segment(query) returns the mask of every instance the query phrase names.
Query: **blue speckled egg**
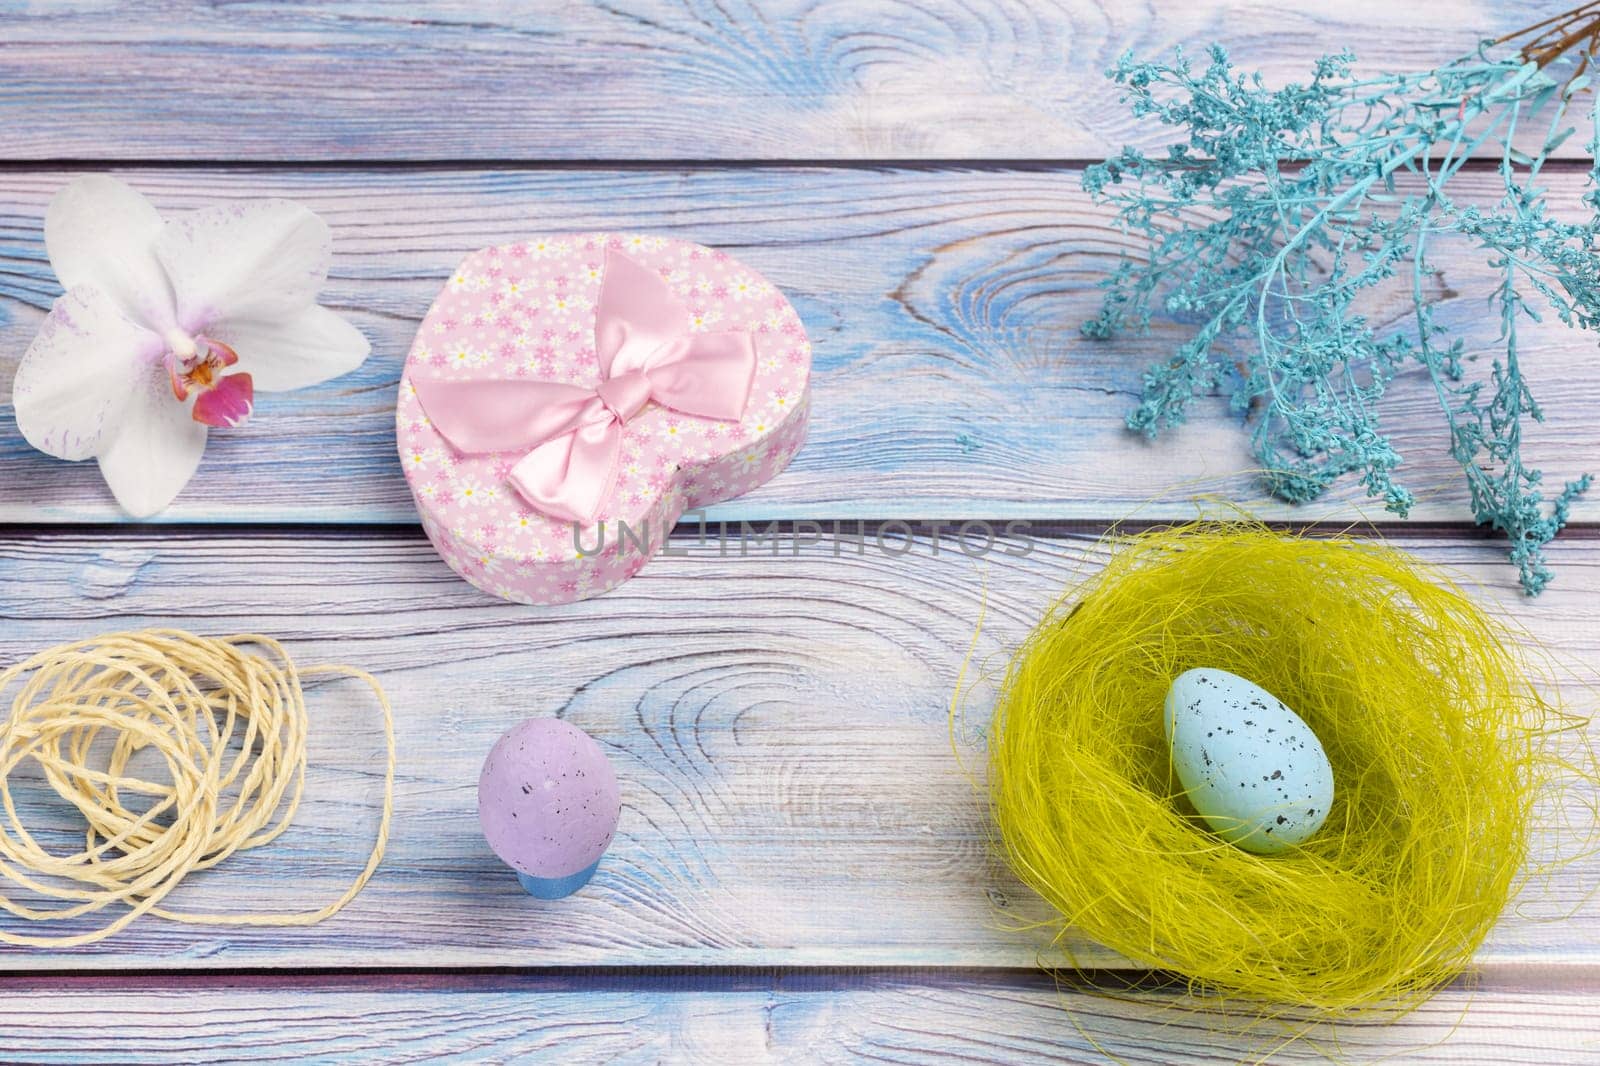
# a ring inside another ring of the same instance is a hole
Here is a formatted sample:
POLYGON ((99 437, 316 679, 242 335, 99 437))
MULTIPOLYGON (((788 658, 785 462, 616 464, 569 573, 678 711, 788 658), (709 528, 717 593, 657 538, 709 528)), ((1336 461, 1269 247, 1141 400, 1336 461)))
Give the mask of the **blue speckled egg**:
POLYGON ((1165 725, 1174 770, 1195 810, 1219 836, 1245 850, 1264 855, 1285 852, 1309 839, 1322 826, 1333 800, 1333 773, 1324 749, 1309 726, 1277 698, 1249 680, 1221 669, 1199 668, 1186 671, 1173 681, 1165 701, 1165 725))

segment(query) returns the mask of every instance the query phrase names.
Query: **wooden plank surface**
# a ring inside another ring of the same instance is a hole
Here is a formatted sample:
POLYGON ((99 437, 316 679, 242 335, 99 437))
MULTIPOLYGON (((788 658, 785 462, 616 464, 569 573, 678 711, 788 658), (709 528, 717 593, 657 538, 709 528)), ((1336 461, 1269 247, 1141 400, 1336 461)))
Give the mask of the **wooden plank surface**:
POLYGON ((1152 143, 1152 129, 1133 124, 1102 72, 1127 48, 1146 56, 1221 41, 1245 70, 1262 70, 1275 83, 1306 79, 1315 56, 1348 47, 1362 59, 1362 71, 1426 69, 1471 51, 1478 42, 1551 15, 1543 0, 1432 0, 1424 4, 1319 1, 1288 6, 1259 0, 1115 2, 1111 0, 781 0, 771 3, 671 0, 487 5, 441 0, 396 5, 381 2, 212 4, 174 0, 46 2, 0 0, 0 159, 251 160, 1076 159, 1104 157, 1128 141, 1152 143))
MULTIPOLYGON (((455 578, 416 534, 145 535, 108 532, 9 533, 0 539, 0 663, 69 638, 153 623, 217 634, 260 630, 285 640, 300 662, 348 661, 379 674, 392 697, 399 729, 395 820, 388 858, 366 890, 339 916, 313 929, 234 931, 141 920, 119 937, 82 950, 7 952, 5 969, 510 966, 1031 966, 1050 955, 1043 938, 1007 928, 1044 912, 987 854, 985 801, 962 765, 978 770, 989 695, 981 684, 971 696, 953 754, 946 709, 985 594, 988 608, 974 670, 994 671, 1072 575, 1092 571, 1100 551, 1091 537, 1039 538, 1026 558, 970 559, 947 537, 936 556, 926 537, 901 556, 845 551, 835 559, 832 544, 725 558, 687 537, 690 557, 658 559, 613 594, 567 607, 539 610, 491 600, 455 578), (496 737, 523 716, 557 714, 593 735, 611 755, 622 783, 624 812, 617 840, 589 889, 554 905, 530 899, 488 849, 476 825, 475 790, 480 762, 496 737)), ((290 834, 183 888, 182 906, 277 910, 312 907, 334 897, 359 867, 377 820, 379 740, 371 697, 351 683, 315 690, 308 801, 290 834)), ((1453 536, 1403 539, 1428 558, 1457 568, 1589 683, 1600 654, 1600 553, 1587 531, 1555 549, 1564 579, 1532 603, 1515 593, 1511 572, 1480 542, 1453 536)), ((1507 914, 1478 958, 1484 967, 1600 965, 1600 913, 1593 900, 1600 855, 1540 877, 1516 914, 1507 914)), ((1072 943, 1085 966, 1116 966, 1123 961, 1092 944, 1072 943)), ((1592 707, 1591 692, 1575 686, 1569 695, 1592 707)))
MULTIPOLYGON (((1193 493, 1214 493, 1278 518, 1390 518, 1348 479, 1317 504, 1295 509, 1264 497, 1250 471, 1247 432, 1219 399, 1198 403, 1189 425, 1151 444, 1123 427, 1145 366, 1186 334, 1165 322, 1149 336, 1089 343, 1077 328, 1098 306, 1097 282, 1131 246, 1080 190, 1077 170, 888 170, 821 168, 667 170, 136 170, 125 175, 169 212, 228 198, 279 195, 301 200, 333 223, 337 258, 325 297, 373 338, 373 354, 359 371, 309 391, 263 396, 252 421, 240 430, 214 433, 199 475, 161 519, 170 522, 411 523, 416 517, 394 453, 393 400, 400 367, 423 311, 466 252, 517 235, 553 230, 609 228, 663 232, 726 248, 763 272, 791 296, 815 344, 815 398, 810 438, 790 469, 763 489, 714 509, 723 519, 1000 517, 1088 519, 1183 514, 1193 493)), ((69 175, 58 171, 0 173, 0 521, 103 522, 121 518, 93 463, 66 464, 33 452, 20 437, 8 409, 11 372, 59 291, 45 257, 41 228, 46 203, 69 175)), ((1596 339, 1550 321, 1523 334, 1523 366, 1550 419, 1526 428, 1523 454, 1555 483, 1600 467, 1600 383, 1592 372, 1596 339)), ((1402 452, 1419 519, 1459 521, 1470 515, 1464 479, 1448 456, 1445 423, 1424 377, 1412 373, 1390 389, 1385 424, 1402 452)), ((1435 318, 1463 334, 1469 352, 1488 358, 1497 348, 1497 323, 1481 302, 1492 285, 1474 248, 1440 241, 1429 254, 1441 266, 1435 318)), ((1552 201, 1570 211, 1586 188, 1583 170, 1549 171, 1552 201)), ((1461 197, 1492 197, 1498 178, 1481 172, 1461 178, 1461 197)), ((1371 308, 1377 321, 1408 322, 1407 297, 1371 308)), ((1600 493, 1575 508, 1577 521, 1600 520, 1600 493)))
POLYGON ((177 980, 154 990, 134 982, 9 984, 0 997, 0 1034, 9 1055, 36 1063, 258 1062, 310 1057, 345 1062, 551 1060, 565 1062, 728 1062, 745 1066, 797 1062, 1096 1064, 1113 1061, 1153 1066, 1197 1066, 1201 1064, 1345 1062, 1480 1063, 1496 1066, 1579 1066, 1600 1058, 1600 993, 1592 979, 1559 989, 1484 988, 1446 990, 1399 1024, 1360 1023, 1317 1027, 1286 1047, 1282 1043, 1294 1030, 1288 1023, 1229 1024, 1218 1016, 1194 1013, 1163 993, 1114 998, 1059 989, 1037 976, 913 973, 901 975, 705 979, 645 975, 575 981, 507 977, 357 980, 293 979, 268 983, 247 979, 177 980))
MULTIPOLYGON (((47 1062, 329 1058, 965 1062, 1237 1062, 1270 1053, 1273 1026, 1231 1033, 1156 991, 1116 1000, 1059 990, 1034 967, 1058 956, 1011 926, 1043 912, 988 853, 982 797, 962 767, 978 768, 989 694, 980 683, 951 747, 945 707, 981 605, 980 669, 995 669, 1063 583, 1098 564, 1091 523, 1188 514, 1192 495, 1210 492, 1280 518, 1387 518, 1349 487, 1298 511, 1264 501, 1247 473, 1246 432, 1210 401, 1185 430, 1147 445, 1120 428, 1144 365, 1176 343, 1175 328, 1094 346, 1075 332, 1097 303, 1094 284, 1130 245, 1080 191, 1077 164, 1156 135, 1131 120, 1102 71, 1126 47, 1145 55, 1217 41, 1276 83, 1302 78, 1316 54, 1349 45, 1365 70, 1424 68, 1556 9, 1543 0, 1307 3, 1066 0, 669 0, 485 5, 461 0, 215 3, 0 0, 0 664, 61 640, 149 623, 276 634, 305 662, 342 659, 382 675, 401 727, 396 823, 387 862, 346 912, 311 930, 203 930, 151 920, 86 951, 6 951, 0 959, 0 1058, 47 1062), (490 601, 451 575, 421 537, 393 453, 393 391, 416 321, 464 253, 514 235, 581 227, 659 231, 728 248, 789 293, 815 341, 817 402, 811 441, 782 478, 713 512, 714 520, 1022 519, 1040 539, 1027 557, 974 560, 924 531, 903 557, 844 546, 659 560, 611 596, 552 610, 490 601), (44 204, 71 173, 114 163, 166 211, 264 194, 300 199, 334 224, 337 257, 326 298, 374 339, 362 371, 301 395, 266 397, 250 427, 214 438, 199 478, 155 528, 127 529, 91 465, 58 464, 25 448, 9 411, 10 374, 57 292, 40 237, 44 204), (478 833, 473 792, 481 757, 503 728, 532 714, 560 714, 600 739, 623 778, 624 824, 592 887, 554 905, 524 895, 478 833)), ((1600 1062, 1600 855, 1538 875, 1479 955, 1476 974, 1396 1025, 1346 1024, 1271 1058, 1552 1064, 1600 1062)), ((1388 413, 1425 525, 1386 527, 1402 543, 1462 571, 1571 670, 1568 697, 1592 710, 1600 655, 1600 501, 1551 552, 1560 580, 1536 602, 1518 596, 1499 544, 1462 526, 1467 502, 1428 393, 1414 377, 1398 383, 1388 413)), ((336 896, 363 861, 379 800, 377 719, 357 685, 315 686, 310 793, 293 832, 185 886, 179 904, 265 910, 314 905, 336 896)), ((1526 454, 1556 481, 1600 466, 1594 338, 1550 326, 1526 337, 1524 363, 1552 419, 1526 434, 1526 454)), ((1475 252, 1438 251, 1437 314, 1480 354, 1496 348, 1475 252)), ((1545 176, 1563 210, 1585 192, 1582 137, 1545 176)), ((59 831, 25 782, 21 802, 48 840, 59 831)), ((1084 965, 1117 968, 1123 959, 1075 941, 1084 965)), ((1466 197, 1493 195, 1494 177, 1464 174, 1466 197)), ((1399 320, 1403 300, 1373 307, 1378 322, 1399 320)))

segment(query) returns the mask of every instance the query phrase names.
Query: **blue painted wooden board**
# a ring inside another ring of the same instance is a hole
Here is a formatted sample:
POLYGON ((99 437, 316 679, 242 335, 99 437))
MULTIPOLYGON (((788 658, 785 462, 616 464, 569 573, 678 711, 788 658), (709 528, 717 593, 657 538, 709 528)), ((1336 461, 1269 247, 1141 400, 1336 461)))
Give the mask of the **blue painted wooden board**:
POLYGON ((477 4, 440 0, 393 4, 383 2, 210 4, 169 0, 56 4, 0 0, 0 157, 11 159, 373 160, 972 159, 1076 159, 1105 156, 1130 138, 1151 143, 1151 130, 1132 124, 1102 73, 1125 48, 1148 54, 1222 41, 1246 69, 1263 69, 1276 83, 1307 78, 1315 56, 1349 46, 1365 61, 1364 70, 1425 69, 1560 9, 1542 0, 1432 0, 1424 4, 1223 0, 1134 4, 1103 0, 736 0, 622 0, 612 3, 477 4))
MULTIPOLYGON (((1033 970, 1046 944, 1004 926, 1040 909, 986 854, 982 804, 946 737, 945 704, 986 588, 988 617, 978 662, 994 667, 1060 586, 1099 558, 1084 535, 1055 535, 1027 559, 978 562, 923 538, 910 554, 669 558, 607 598, 541 611, 487 600, 449 573, 420 538, 393 453, 392 399, 400 361, 431 295, 467 250, 535 229, 623 227, 666 232, 729 248, 790 293, 817 342, 817 421, 796 465, 764 490, 716 509, 721 519, 1107 519, 1187 513, 1189 495, 1209 490, 1284 517, 1354 516, 1353 490, 1299 512, 1271 507, 1251 487, 1243 432, 1210 403, 1181 435, 1145 446, 1119 429, 1143 365, 1176 343, 1174 330, 1093 347, 1076 340, 1097 280, 1128 246, 1080 192, 1075 164, 1152 133, 1131 123, 1100 71, 1120 52, 1224 40, 1242 65, 1288 81, 1322 52, 1349 44, 1370 68, 1420 68, 1561 6, 1542 2, 1110 4, 1100 0, 781 0, 768 4, 633 0, 604 4, 39 2, 0 0, 0 216, 0 663, 60 640, 149 622, 279 634, 301 658, 357 662, 382 674, 401 720, 397 818, 389 860, 349 910, 312 930, 196 930, 148 920, 94 949, 0 955, 0 1057, 46 1061, 301 1058, 799 1061, 1235 1061, 1260 1049, 1155 995, 1065 1000, 1033 970), (375 355, 359 373, 297 396, 266 398, 249 428, 215 438, 197 482, 156 525, 125 530, 91 466, 56 464, 25 449, 8 413, 10 373, 56 293, 39 232, 45 202, 70 173, 50 161, 138 163, 122 173, 168 210, 244 196, 290 195, 332 221, 338 256, 326 297, 371 335, 375 355), (554 907, 529 899, 477 836, 471 788, 484 750, 507 724, 529 713, 560 713, 598 736, 620 764, 626 807, 621 835, 590 888, 554 907), (524 968, 525 976, 465 975, 487 965, 524 968), (297 977, 308 966, 375 972, 297 977)), ((1396 1026, 1346 1025, 1273 1057, 1539 1063, 1596 1061, 1600 856, 1540 879, 1479 955, 1480 988, 1453 987, 1396 1026)), ((1390 531, 1426 557, 1459 567, 1571 667, 1584 706, 1600 659, 1600 509, 1553 551, 1561 580, 1536 603, 1517 598, 1499 546, 1459 524, 1466 502, 1425 389, 1399 384, 1389 416, 1429 524, 1390 531)), ((311 794, 292 833, 185 888, 186 903, 282 908, 331 898, 360 863, 378 798, 376 720, 354 685, 315 689, 311 794)), ((1600 398, 1593 338, 1552 328, 1531 338, 1524 357, 1552 418, 1526 445, 1555 478, 1600 468, 1600 398)), ((1471 254, 1440 254, 1439 314, 1483 353, 1495 348, 1471 254)), ((1563 205, 1584 192, 1581 137, 1546 178, 1563 205)), ((974 762, 988 698, 978 687, 956 752, 974 762)), ((1086 965, 1122 965, 1102 949, 1072 941, 1086 965)), ((1461 185, 1490 194, 1493 176, 1479 171, 1461 185)))
MULTIPOLYGON (((293 171, 137 170, 126 177, 171 212, 227 198, 282 194, 303 201, 333 223, 337 258, 326 298, 372 336, 374 353, 358 372, 307 392, 264 396, 248 427, 215 433, 200 473, 162 519, 187 522, 412 523, 416 516, 394 450, 393 405, 399 370, 425 308, 466 252, 533 232, 611 228, 665 232, 726 248, 766 274, 792 298, 815 343, 815 405, 809 441, 790 469, 761 490, 714 509, 718 518, 1099 518, 1187 514, 1191 495, 1212 492, 1284 519, 1386 517, 1349 478, 1323 504, 1297 509, 1272 502, 1249 474, 1248 433, 1218 400, 1197 403, 1192 424, 1151 444, 1123 427, 1145 367, 1188 335, 1166 322, 1148 336, 1089 343, 1077 329, 1099 306, 1098 282, 1132 246, 1080 190, 1078 171, 868 170, 827 168, 671 170, 293 171)), ((0 174, 0 348, 0 519, 15 521, 116 521, 120 516, 92 463, 64 464, 29 450, 8 414, 10 373, 58 290, 45 259, 40 224, 48 198, 68 175, 50 171, 0 174)), ((1522 335, 1523 365, 1550 421, 1527 426, 1524 455, 1557 482, 1600 467, 1595 336, 1549 322, 1522 335)), ((1425 377, 1414 373, 1391 387, 1384 424, 1405 456, 1418 519, 1458 521, 1470 515, 1464 478, 1448 456, 1444 419, 1425 377)), ((1441 268, 1437 320, 1461 332, 1473 356, 1495 352, 1497 326, 1480 301, 1495 283, 1472 248, 1440 240, 1430 254, 1441 268)), ((1550 172, 1551 201, 1571 211, 1586 188, 1583 171, 1550 172)), ((1406 296, 1372 306, 1375 320, 1409 323, 1406 296)), ((1459 196, 1493 197, 1496 176, 1465 175, 1459 196)), ((1600 518, 1599 494, 1575 509, 1579 521, 1600 518)))
MULTIPOLYGON (((680 538, 692 555, 658 559, 610 595, 557 609, 527 608, 491 599, 455 578, 416 533, 169 531, 163 535, 70 530, 0 538, 0 663, 63 640, 130 625, 183 625, 207 634, 266 631, 286 641, 300 662, 344 661, 373 670, 391 693, 398 725, 396 812, 389 857, 367 889, 338 917, 308 930, 197 929, 149 920, 86 950, 8 952, 7 968, 566 966, 959 966, 1027 968, 1050 953, 1046 937, 1010 928, 1046 913, 987 853, 985 802, 962 763, 977 773, 992 691, 980 683, 970 695, 953 753, 946 709, 986 596, 986 618, 971 680, 994 673, 1063 586, 1103 558, 1092 537, 1041 538, 1027 557, 968 558, 948 535, 936 555, 926 536, 899 557, 830 543, 741 556, 680 538), (525 716, 557 714, 593 735, 614 760, 625 806, 617 840, 587 889, 554 905, 530 899, 480 836, 474 794, 480 764, 498 735, 525 716)), ((361 863, 377 819, 379 743, 375 710, 361 685, 321 686, 312 697, 312 781, 300 824, 271 847, 237 855, 185 893, 184 905, 275 910, 308 909, 336 896, 361 863)), ((1515 591, 1512 572, 1459 535, 1399 539, 1428 558, 1458 568, 1590 683, 1600 660, 1600 554, 1590 531, 1556 549, 1564 579, 1531 604, 1515 591)), ((1507 914, 1478 959, 1487 968, 1600 963, 1600 911, 1588 899, 1600 877, 1600 856, 1590 856, 1536 886, 1521 914, 1507 914)), ((1068 942, 1083 966, 1119 966, 1118 957, 1076 937, 1068 942)))
POLYGON ((1022 975, 911 973, 705 980, 625 975, 595 980, 455 978, 367 981, 211 979, 151 990, 131 981, 9 986, 0 997, 0 1030, 9 1054, 40 1063, 254 1062, 302 1057, 353 1063, 554 1061, 558 1062, 786 1064, 796 1062, 970 1065, 976 1062, 1076 1064, 1116 1061, 1152 1066, 1222 1066, 1266 1060, 1274 1063, 1387 1062, 1529 1066, 1592 1062, 1600 1052, 1600 994, 1593 989, 1531 990, 1493 986, 1445 991, 1398 1025, 1323 1026, 1281 1049, 1288 1023, 1258 1023, 1254 1031, 1224 1030, 1216 1017, 1185 1010, 1166 995, 1099 997, 1054 988, 1047 980, 1022 975))

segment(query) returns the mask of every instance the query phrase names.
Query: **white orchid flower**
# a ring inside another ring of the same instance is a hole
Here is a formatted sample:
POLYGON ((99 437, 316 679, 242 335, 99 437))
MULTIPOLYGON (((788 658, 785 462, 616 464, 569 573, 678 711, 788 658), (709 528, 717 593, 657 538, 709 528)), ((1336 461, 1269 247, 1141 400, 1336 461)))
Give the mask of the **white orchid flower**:
POLYGON ((328 225, 303 206, 277 199, 211 206, 165 222, 142 194, 106 175, 77 178, 53 198, 45 219, 45 243, 51 263, 64 290, 18 367, 12 392, 18 428, 33 447, 68 461, 94 458, 121 507, 140 518, 162 510, 192 478, 203 453, 209 427, 237 426, 251 414, 255 389, 267 392, 302 388, 345 373, 362 364, 370 345, 357 328, 315 303, 332 257, 328 225))

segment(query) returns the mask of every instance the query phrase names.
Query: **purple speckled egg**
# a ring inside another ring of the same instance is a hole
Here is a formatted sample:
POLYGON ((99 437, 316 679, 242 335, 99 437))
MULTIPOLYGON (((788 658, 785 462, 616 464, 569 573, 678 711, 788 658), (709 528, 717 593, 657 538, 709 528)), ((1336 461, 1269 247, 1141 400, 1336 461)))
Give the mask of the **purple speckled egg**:
POLYGON ((494 853, 519 873, 540 879, 566 878, 596 864, 612 840, 620 815, 620 794, 616 774, 599 745, 581 730, 556 718, 535 718, 520 723, 499 739, 484 762, 479 784, 479 812, 482 829, 494 853))

